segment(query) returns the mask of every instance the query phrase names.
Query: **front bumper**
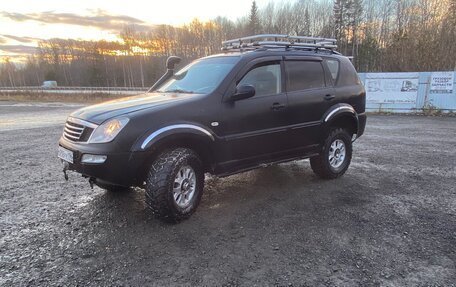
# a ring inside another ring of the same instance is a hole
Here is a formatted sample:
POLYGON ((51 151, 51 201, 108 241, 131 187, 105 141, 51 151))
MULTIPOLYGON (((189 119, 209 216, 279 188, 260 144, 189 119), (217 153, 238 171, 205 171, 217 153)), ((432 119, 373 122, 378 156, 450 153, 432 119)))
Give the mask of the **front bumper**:
POLYGON ((67 163, 67 169, 81 174, 82 176, 90 178, 100 183, 124 186, 138 186, 142 184, 142 174, 141 170, 147 156, 142 152, 120 152, 110 151, 106 145, 92 144, 83 144, 71 142, 62 137, 58 145, 73 152, 73 163, 67 163), (107 157, 106 162, 97 164, 82 163, 81 161, 83 154, 106 155, 107 157))

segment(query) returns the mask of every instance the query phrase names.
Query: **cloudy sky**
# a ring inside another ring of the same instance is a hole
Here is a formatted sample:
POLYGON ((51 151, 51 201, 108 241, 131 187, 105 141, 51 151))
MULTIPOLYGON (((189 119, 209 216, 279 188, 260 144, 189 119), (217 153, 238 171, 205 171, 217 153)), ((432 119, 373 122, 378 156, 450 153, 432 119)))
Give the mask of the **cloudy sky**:
MULTIPOLYGON (((126 25, 133 24, 139 28, 151 26, 155 24, 169 24, 177 26, 191 21, 194 17, 203 20, 208 20, 220 16, 225 16, 234 20, 238 17, 246 15, 251 7, 251 0, 193 0, 189 1, 181 0, 121 0, 78 0, 74 1, 66 0, 3 0, 0 6, 0 56, 9 56, 13 58, 19 55, 32 52, 39 39, 59 38, 92 39, 104 39, 111 40, 116 38, 116 34, 126 25)), ((270 0, 256 0, 258 6, 265 6, 270 0)))

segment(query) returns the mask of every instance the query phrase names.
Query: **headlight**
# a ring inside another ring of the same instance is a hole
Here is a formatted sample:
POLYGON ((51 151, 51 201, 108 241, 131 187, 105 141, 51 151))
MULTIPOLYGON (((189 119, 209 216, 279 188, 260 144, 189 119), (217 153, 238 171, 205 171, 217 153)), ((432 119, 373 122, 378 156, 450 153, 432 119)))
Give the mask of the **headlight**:
POLYGON ((126 125, 129 121, 129 118, 123 117, 121 118, 112 119, 102 124, 95 129, 88 142, 91 143, 104 143, 111 142, 126 125))

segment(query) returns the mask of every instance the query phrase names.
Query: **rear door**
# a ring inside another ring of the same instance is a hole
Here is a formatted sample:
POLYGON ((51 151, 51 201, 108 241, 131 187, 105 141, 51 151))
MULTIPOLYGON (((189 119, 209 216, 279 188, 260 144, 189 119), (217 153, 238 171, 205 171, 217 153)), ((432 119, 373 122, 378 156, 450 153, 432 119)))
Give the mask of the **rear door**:
POLYGON ((330 106, 334 103, 335 97, 335 91, 321 57, 286 57, 284 63, 286 78, 286 89, 288 97, 289 106, 288 111, 290 129, 289 138, 295 148, 311 148, 319 144, 321 131, 321 120, 323 115, 330 106))

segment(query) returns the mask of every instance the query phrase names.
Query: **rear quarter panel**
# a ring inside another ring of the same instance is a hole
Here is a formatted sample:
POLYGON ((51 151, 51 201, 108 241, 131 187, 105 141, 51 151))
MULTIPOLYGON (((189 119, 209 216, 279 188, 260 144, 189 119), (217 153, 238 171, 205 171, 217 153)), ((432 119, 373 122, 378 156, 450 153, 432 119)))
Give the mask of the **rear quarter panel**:
POLYGON ((339 76, 336 83, 336 98, 338 103, 346 103, 351 105, 359 115, 360 114, 365 112, 366 97, 366 93, 363 84, 359 78, 357 73, 350 60, 346 57, 339 57, 340 65, 339 76))

